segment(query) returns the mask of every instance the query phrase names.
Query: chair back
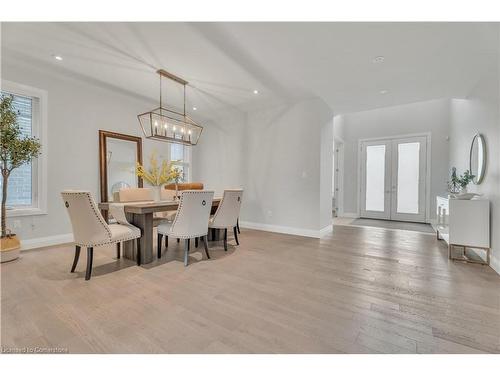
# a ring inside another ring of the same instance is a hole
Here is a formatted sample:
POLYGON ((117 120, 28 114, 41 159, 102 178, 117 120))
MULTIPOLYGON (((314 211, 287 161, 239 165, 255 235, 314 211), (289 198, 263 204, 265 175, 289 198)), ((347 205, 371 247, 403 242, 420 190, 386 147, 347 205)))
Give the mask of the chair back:
POLYGON ((226 228, 235 227, 237 223, 238 218, 240 214, 240 210, 243 193, 243 189, 228 189, 224 190, 223 197, 219 205, 211 223, 211 227, 218 228, 226 228))
POLYGON ((183 238, 192 238, 206 235, 208 231, 208 222, 210 215, 214 193, 213 191, 186 190, 182 192, 180 200, 179 207, 171 228, 171 232, 174 237, 183 238))
POLYGON ((148 188, 124 188, 119 190, 119 202, 128 202, 149 201, 154 201, 152 189, 148 188))
POLYGON ((161 200, 164 201, 173 201, 175 196, 175 190, 160 189, 162 190, 160 192, 161 196, 161 200))
MULTIPOLYGON (((203 183, 199 182, 193 182, 191 183, 179 183, 177 184, 178 188, 179 191, 188 190, 201 190, 205 189, 203 183)), ((175 190, 175 183, 165 184, 165 189, 168 190, 175 190)))
POLYGON ((73 231, 75 243, 78 244, 91 246, 93 244, 97 244, 111 240, 111 232, 107 224, 101 214, 90 192, 84 191, 66 190, 61 193, 65 205, 69 215, 73 231))

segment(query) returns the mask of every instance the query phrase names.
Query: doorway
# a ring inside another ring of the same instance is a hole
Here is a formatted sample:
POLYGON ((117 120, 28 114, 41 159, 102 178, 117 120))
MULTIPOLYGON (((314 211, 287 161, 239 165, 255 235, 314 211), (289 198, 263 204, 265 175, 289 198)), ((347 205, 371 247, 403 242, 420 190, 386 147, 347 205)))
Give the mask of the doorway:
POLYGON ((361 161, 360 196, 360 217, 366 218, 418 222, 426 222, 427 179, 428 135, 360 141, 361 161))

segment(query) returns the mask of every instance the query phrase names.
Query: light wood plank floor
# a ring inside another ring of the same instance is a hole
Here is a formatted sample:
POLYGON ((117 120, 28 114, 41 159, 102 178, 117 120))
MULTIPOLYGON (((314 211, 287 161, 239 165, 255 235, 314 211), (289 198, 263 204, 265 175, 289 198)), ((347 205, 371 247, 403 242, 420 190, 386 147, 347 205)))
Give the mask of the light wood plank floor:
POLYGON ((446 246, 431 235, 413 232, 343 226, 334 226, 334 233, 320 240, 242 229, 240 247, 231 246, 226 254, 220 244, 211 244, 212 260, 201 260, 201 252, 192 252, 188 268, 183 268, 181 248, 173 240, 166 258, 145 267, 136 267, 132 261, 114 259, 114 248, 95 249, 94 274, 89 282, 84 281, 85 253, 74 275, 69 273, 74 248, 67 246, 23 252, 21 260, 1 265, 1 338, 3 347, 51 347, 66 348, 72 353, 453 353, 500 352, 500 276, 485 266, 448 261, 446 246))

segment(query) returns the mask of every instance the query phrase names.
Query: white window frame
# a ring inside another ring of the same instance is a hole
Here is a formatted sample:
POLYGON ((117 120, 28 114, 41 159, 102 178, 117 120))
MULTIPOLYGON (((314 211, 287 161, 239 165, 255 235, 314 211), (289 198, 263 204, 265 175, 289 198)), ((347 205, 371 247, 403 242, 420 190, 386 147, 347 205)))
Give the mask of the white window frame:
POLYGON ((47 165, 48 143, 47 135, 48 103, 48 91, 6 80, 2 80, 1 83, 0 91, 5 91, 17 95, 34 98, 36 105, 32 105, 32 135, 40 140, 41 146, 41 155, 32 162, 32 206, 28 207, 14 207, 7 210, 7 217, 42 215, 47 214, 47 165))
MULTIPOLYGON (((191 165, 192 157, 192 147, 194 146, 184 146, 184 151, 185 149, 184 156, 184 161, 181 163, 176 163, 177 165, 186 166, 187 166, 188 170, 187 176, 187 180, 183 182, 191 182, 192 172, 192 163, 191 165)), ((168 161, 173 161, 169 158, 171 158, 171 143, 169 143, 168 150, 168 161)))

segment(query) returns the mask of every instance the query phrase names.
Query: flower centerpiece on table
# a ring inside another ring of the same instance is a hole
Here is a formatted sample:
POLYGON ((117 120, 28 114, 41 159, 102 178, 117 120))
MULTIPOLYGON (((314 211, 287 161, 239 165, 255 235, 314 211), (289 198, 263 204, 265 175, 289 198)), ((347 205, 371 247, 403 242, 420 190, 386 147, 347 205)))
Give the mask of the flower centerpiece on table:
POLYGON ((139 163, 136 164, 136 175, 144 180, 154 188, 155 200, 161 200, 161 188, 163 185, 173 181, 176 183, 176 191, 177 189, 177 183, 182 179, 182 172, 175 165, 176 161, 170 161, 162 160, 160 164, 155 151, 153 152, 149 160, 149 168, 147 169, 139 163))
POLYGON ((170 170, 170 174, 171 180, 172 181, 175 183, 175 199, 177 199, 179 197, 178 192, 178 183, 182 181, 183 175, 182 171, 174 165, 172 165, 170 170))

